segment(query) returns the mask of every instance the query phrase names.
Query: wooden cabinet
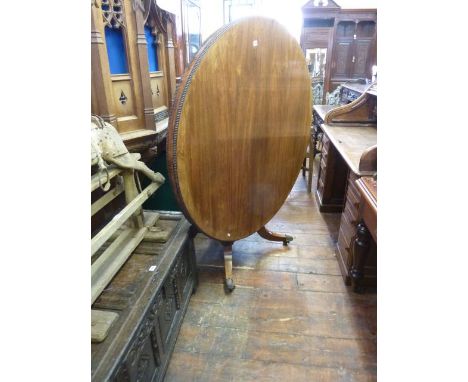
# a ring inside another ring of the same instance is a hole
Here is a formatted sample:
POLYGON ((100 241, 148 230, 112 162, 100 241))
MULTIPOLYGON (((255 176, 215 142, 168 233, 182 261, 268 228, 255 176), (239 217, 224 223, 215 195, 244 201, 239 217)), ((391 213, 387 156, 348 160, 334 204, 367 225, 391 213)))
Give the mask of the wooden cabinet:
MULTIPOLYGON (((323 139, 322 158, 318 178, 316 194, 320 212, 342 212, 337 243, 337 255, 338 261, 344 281, 347 285, 351 285, 351 277, 350 273, 353 262, 354 246, 359 220, 360 196, 354 181, 361 177, 350 171, 333 144, 331 144, 328 137, 324 132, 323 139)), ((365 264, 364 279, 361 285, 376 286, 376 244, 372 241, 370 247, 369 255, 365 264)))
POLYGON ((372 77, 372 66, 377 65, 376 46, 376 30, 377 22, 376 10, 342 10, 335 20, 335 30, 332 53, 330 73, 330 92, 343 82, 361 80, 365 79, 370 80, 372 77))
POLYGON ((301 45, 310 66, 311 82, 315 95, 322 94, 321 103, 318 97, 314 97, 314 104, 324 103, 326 99, 326 94, 335 90, 337 86, 345 82, 372 78, 372 66, 377 64, 376 55, 376 40, 377 14, 376 9, 343 9, 332 0, 325 2, 310 1, 302 7, 303 19, 303 26, 301 36, 301 45), (324 68, 317 71, 316 64, 324 61, 324 68), (317 76, 318 72, 322 76, 317 76))
MULTIPOLYGON (((348 176, 345 206, 341 217, 337 247, 337 255, 338 261, 344 281, 347 285, 351 285, 351 269, 353 264, 354 250, 354 245, 357 232, 357 226, 360 221, 359 213, 361 197, 356 185, 356 180, 360 177, 350 171, 348 176)), ((365 266, 364 279, 361 285, 376 286, 376 277, 377 273, 376 264, 376 243, 371 239, 369 254, 365 266)))
POLYGON ((351 78, 372 78, 372 66, 376 64, 376 21, 372 20, 362 20, 357 22, 356 27, 356 37, 354 41, 354 57, 351 78))
POLYGON ((341 212, 343 208, 348 170, 348 168, 345 162, 337 150, 331 142, 328 136, 324 133, 322 137, 322 143, 321 158, 318 176, 316 194, 320 212, 341 212))
POLYGON ((355 26, 355 22, 342 21, 337 24, 336 29, 334 45, 334 59, 331 66, 332 70, 332 78, 340 78, 338 77, 349 78, 351 75, 351 65, 353 58, 353 39, 355 26))

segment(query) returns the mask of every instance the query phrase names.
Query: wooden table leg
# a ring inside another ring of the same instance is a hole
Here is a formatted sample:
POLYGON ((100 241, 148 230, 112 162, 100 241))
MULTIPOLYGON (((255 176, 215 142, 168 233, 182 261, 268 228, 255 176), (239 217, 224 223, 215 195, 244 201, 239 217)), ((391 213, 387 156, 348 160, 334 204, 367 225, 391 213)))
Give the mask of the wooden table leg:
POLYGON ((293 240, 293 237, 289 235, 285 234, 278 233, 267 230, 265 226, 263 226, 257 233, 263 238, 267 240, 274 241, 279 241, 283 242, 283 245, 287 246, 289 242, 293 240))
POLYGON ((225 288, 228 293, 232 292, 235 288, 235 285, 233 280, 232 271, 232 247, 233 243, 231 242, 225 242, 227 243, 223 243, 224 251, 225 273, 225 288))
POLYGON ((370 234, 365 224, 361 222, 357 227, 357 235, 354 244, 354 249, 353 264, 350 273, 354 290, 355 292, 362 293, 363 291, 362 281, 364 277, 364 269, 367 258, 369 252, 370 242, 370 234))
MULTIPOLYGON (((235 289, 235 285, 233 279, 232 273, 233 269, 232 262, 232 248, 233 242, 222 242, 223 247, 225 272, 225 288, 226 292, 230 293, 235 289)), ((283 245, 288 245, 289 242, 293 240, 293 237, 289 235, 272 232, 268 230, 263 226, 257 233, 263 238, 267 240, 274 241, 279 241, 283 242, 283 245)))

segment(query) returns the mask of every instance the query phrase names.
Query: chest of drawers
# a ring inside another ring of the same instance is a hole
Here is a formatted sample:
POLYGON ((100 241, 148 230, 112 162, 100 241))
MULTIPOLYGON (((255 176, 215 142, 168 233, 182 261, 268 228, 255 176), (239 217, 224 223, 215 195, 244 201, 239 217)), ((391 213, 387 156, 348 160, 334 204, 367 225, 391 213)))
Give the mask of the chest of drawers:
MULTIPOLYGON (((357 232, 357 226, 360 221, 359 213, 360 207, 360 195, 356 185, 356 180, 360 177, 350 171, 348 177, 345 204, 340 223, 337 246, 337 256, 341 271, 344 281, 347 285, 351 285, 351 277, 350 273, 353 264, 354 244, 357 232)), ((377 265, 376 255, 377 247, 374 241, 371 239, 369 254, 365 265, 364 280, 360 283, 364 286, 376 287, 377 265)))

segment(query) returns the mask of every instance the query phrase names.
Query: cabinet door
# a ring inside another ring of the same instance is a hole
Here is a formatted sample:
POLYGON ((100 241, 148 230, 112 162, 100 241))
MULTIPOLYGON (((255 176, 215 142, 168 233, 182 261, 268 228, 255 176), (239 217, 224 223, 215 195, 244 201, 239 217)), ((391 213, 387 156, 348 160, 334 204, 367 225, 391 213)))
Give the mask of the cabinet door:
POLYGON ((351 77, 356 78, 363 78, 370 77, 369 73, 371 65, 369 65, 370 52, 372 44, 372 41, 368 40, 358 40, 355 44, 355 53, 353 59, 354 63, 351 77))
POLYGON ((375 22, 371 21, 362 21, 357 24, 354 46, 353 63, 351 78, 370 78, 372 75, 371 71, 372 65, 376 65, 376 54, 374 50, 374 42, 376 30, 375 22))
POLYGON ((334 68, 334 77, 341 77, 348 78, 350 74, 350 68, 352 60, 352 41, 342 41, 337 43, 335 49, 335 56, 336 58, 334 68))
POLYGON ((337 24, 334 51, 334 61, 332 65, 332 78, 340 77, 345 78, 350 78, 352 68, 353 46, 355 31, 355 23, 348 21, 342 21, 337 24))

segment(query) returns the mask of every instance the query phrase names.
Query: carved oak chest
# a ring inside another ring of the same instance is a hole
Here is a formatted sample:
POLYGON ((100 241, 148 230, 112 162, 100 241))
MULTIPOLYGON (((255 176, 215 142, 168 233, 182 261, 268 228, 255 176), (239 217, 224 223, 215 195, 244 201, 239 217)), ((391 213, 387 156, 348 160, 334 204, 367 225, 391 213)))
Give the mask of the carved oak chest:
POLYGON ((93 305, 93 309, 116 312, 119 316, 110 329, 104 342, 92 344, 92 381, 159 381, 163 380, 190 297, 194 291, 197 283, 195 258, 190 225, 181 213, 161 213, 160 222, 173 230, 170 239, 165 243, 150 243, 142 242, 93 305))

